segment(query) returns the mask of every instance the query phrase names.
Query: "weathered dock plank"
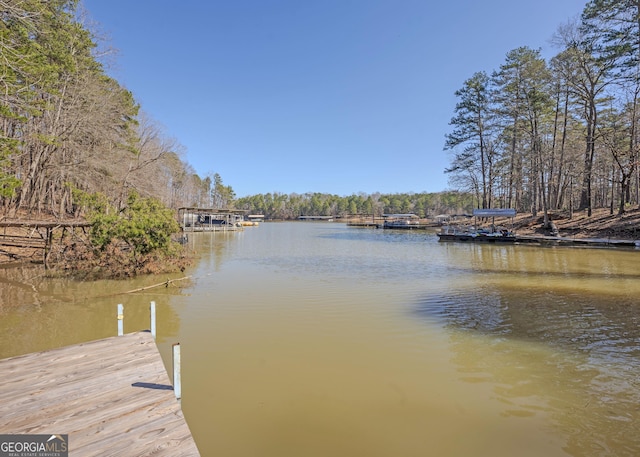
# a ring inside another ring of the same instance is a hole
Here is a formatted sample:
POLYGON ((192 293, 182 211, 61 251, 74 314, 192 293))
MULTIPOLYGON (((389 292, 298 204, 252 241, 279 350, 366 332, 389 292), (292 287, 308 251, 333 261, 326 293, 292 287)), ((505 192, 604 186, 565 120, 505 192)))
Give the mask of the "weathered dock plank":
POLYGON ((199 456, 198 451, 173 390, 154 340, 149 332, 140 332, 42 352, 0 360, 0 432, 8 434, 69 434, 69 456, 149 456, 199 456))

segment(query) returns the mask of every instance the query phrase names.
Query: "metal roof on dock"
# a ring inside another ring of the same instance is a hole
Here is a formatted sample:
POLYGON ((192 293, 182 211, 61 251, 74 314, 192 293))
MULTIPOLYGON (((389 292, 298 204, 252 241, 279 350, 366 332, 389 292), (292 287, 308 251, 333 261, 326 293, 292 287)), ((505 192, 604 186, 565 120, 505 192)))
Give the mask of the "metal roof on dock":
POLYGON ((504 209, 473 209, 473 217, 516 217, 516 209, 506 208, 504 209))

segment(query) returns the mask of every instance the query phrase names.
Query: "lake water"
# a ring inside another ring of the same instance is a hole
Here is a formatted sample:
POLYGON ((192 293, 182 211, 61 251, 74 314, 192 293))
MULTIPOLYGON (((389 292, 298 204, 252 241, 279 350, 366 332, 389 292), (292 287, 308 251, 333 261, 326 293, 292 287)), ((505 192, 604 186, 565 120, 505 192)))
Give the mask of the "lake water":
POLYGON ((166 280, 156 277, 88 283, 46 279, 33 270, 0 270, 0 358, 115 335, 117 302, 125 304, 125 332, 148 328, 148 305, 152 299, 158 304, 158 345, 168 367, 172 342, 182 343, 183 410, 202 455, 279 457, 320 456, 509 456, 640 456, 640 251, 451 243, 440 243, 434 233, 353 228, 338 223, 304 223, 265 223, 238 233, 190 234, 189 245, 199 259, 187 273, 191 281, 180 289, 174 285, 128 294, 117 294, 166 280))

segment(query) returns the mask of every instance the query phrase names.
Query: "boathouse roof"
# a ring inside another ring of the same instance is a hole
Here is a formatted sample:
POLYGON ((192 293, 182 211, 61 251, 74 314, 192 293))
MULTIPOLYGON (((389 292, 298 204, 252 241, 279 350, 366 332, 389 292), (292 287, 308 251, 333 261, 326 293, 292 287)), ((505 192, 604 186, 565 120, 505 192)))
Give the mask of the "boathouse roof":
POLYGON ((516 209, 507 208, 503 209, 473 209, 473 216, 478 217, 515 217, 516 213, 516 209))

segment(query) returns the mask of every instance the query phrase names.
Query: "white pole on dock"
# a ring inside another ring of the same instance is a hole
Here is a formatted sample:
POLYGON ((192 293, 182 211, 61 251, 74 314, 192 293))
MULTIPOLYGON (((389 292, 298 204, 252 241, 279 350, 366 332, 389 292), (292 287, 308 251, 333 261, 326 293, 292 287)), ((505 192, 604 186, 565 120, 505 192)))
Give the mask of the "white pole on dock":
POLYGON ((156 305, 155 301, 151 301, 150 304, 150 325, 151 333, 153 338, 156 339, 156 305))
POLYGON ((181 374, 180 376, 181 367, 180 343, 176 343, 172 345, 173 351, 173 380, 174 392, 177 400, 181 400, 181 374))
POLYGON ((118 304, 117 307, 117 311, 118 331, 118 336, 122 336, 124 333, 123 323, 124 315, 124 311, 123 304, 118 304))

